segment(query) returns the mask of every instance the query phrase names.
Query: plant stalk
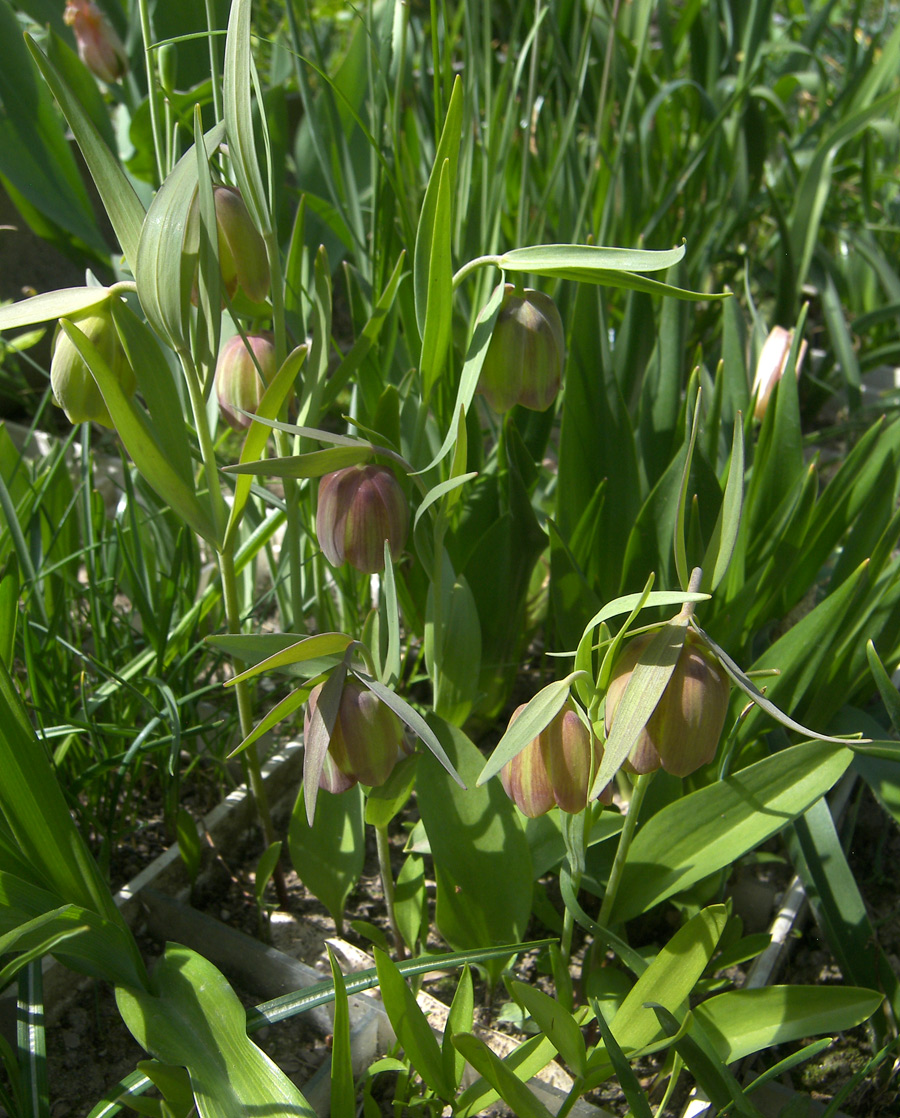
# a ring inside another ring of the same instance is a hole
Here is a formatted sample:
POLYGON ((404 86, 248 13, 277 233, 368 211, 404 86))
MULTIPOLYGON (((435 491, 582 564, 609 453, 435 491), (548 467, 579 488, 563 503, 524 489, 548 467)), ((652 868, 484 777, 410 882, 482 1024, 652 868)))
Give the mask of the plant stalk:
POLYGON ((597 921, 602 926, 607 926, 615 901, 630 846, 637 826, 641 805, 654 774, 651 772, 637 777, 619 841, 610 877, 597 921))
POLYGON ((406 957, 405 944, 397 922, 395 910, 395 896, 394 883, 390 857, 390 844, 387 825, 375 825, 378 858, 382 883, 388 915, 395 943, 397 958, 402 959, 406 957))

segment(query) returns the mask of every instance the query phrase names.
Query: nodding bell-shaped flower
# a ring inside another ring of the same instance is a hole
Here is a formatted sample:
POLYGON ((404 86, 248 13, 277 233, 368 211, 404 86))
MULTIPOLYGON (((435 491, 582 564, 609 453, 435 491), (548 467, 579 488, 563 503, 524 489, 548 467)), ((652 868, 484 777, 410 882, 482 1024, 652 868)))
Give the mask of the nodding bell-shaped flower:
MULTIPOLYGON (((387 780, 404 749, 404 734, 402 722, 376 695, 351 677, 345 684, 319 783, 321 789, 334 793, 344 792, 359 782, 367 786, 379 786, 387 780)), ((319 684, 310 692, 304 719, 304 735, 308 734, 312 718, 323 684, 319 684)))
POLYGON ((270 334, 247 335, 250 351, 238 333, 230 338, 221 349, 217 362, 214 382, 221 416, 234 430, 246 430, 253 421, 240 410, 254 412, 258 409, 266 384, 270 383, 276 372, 275 348, 270 334))
MULTIPOLYGON (((571 700, 567 700, 561 710, 545 729, 500 770, 500 779, 506 793, 527 817, 537 818, 557 806, 564 811, 574 814, 584 810, 588 803, 593 782, 599 767, 603 751, 587 722, 580 717, 571 700)), ((607 803, 611 801, 612 788, 607 786, 600 798, 607 803)), ((525 703, 516 709, 510 719, 510 727, 525 708, 525 703)))
MULTIPOLYGON (((689 630, 674 670, 660 700, 643 730, 624 767, 635 773, 646 774, 661 767, 671 774, 683 778, 714 759, 725 721, 731 682, 722 667, 700 638, 689 630)), ((617 708, 637 662, 656 634, 650 631, 633 639, 626 647, 615 665, 606 698, 605 726, 608 735, 614 725, 617 708)))
POLYGON ((377 465, 356 465, 323 476, 319 486, 316 531, 319 544, 328 561, 336 567, 347 561, 359 571, 373 574, 384 569, 384 540, 389 542, 391 556, 395 561, 401 555, 408 531, 409 511, 406 496, 391 469, 377 465))
POLYGON ((477 390, 482 393, 493 410, 502 414, 517 404, 536 411, 544 411, 554 402, 559 389, 565 357, 564 331, 558 310, 551 297, 530 288, 517 293, 514 285, 506 284, 503 300, 481 371, 477 390))
POLYGON ((108 84, 118 81, 128 70, 128 59, 123 43, 103 12, 92 0, 67 0, 63 15, 64 22, 72 28, 79 56, 84 64, 97 78, 108 84))
MULTIPOLYGON (((759 355, 751 393, 755 396, 754 419, 762 420, 776 383, 782 379, 794 339, 794 331, 776 325, 770 332, 759 355)), ((798 379, 807 350, 807 343, 805 339, 800 342, 795 370, 798 379)))
MULTIPOLYGON (((59 328, 55 338, 51 364, 51 386, 55 402, 64 410, 71 424, 93 421, 110 428, 114 426, 102 394, 87 365, 68 336, 59 328)), ((68 318, 98 349, 126 394, 132 395, 136 387, 136 378, 119 339, 111 314, 104 304, 79 315, 73 315, 68 318)))

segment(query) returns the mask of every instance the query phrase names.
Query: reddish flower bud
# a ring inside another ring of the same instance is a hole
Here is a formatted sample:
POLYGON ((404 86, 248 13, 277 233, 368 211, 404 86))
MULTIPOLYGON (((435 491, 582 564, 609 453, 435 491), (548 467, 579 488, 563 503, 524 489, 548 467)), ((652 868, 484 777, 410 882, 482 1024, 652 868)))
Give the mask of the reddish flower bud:
POLYGON ((221 415, 234 430, 248 429, 252 421, 238 409, 251 412, 256 412, 266 386, 276 374, 275 350, 271 334, 248 335, 247 340, 252 351, 252 356, 241 336, 237 334, 230 338, 221 349, 217 363, 214 382, 221 415), (263 375, 261 379, 259 369, 263 375))
MULTIPOLYGON (((640 775, 661 767, 675 776, 687 776, 714 758, 726 717, 731 681, 715 657, 693 632, 689 631, 669 682, 629 757, 625 767, 640 775)), ((629 643, 616 663, 606 699, 605 725, 608 735, 613 725, 618 705, 638 660, 656 634, 650 631, 637 637, 629 643)))
MULTIPOLYGON (((319 783, 321 789, 335 793, 346 791, 358 782, 368 786, 382 785, 390 775, 403 749, 404 739, 402 723, 387 705, 355 679, 348 679, 344 686, 338 711, 319 783)), ((308 732, 323 683, 311 690, 304 719, 304 735, 308 732)))
POLYGON ((316 532, 320 547, 331 564, 339 567, 345 560, 361 572, 372 573, 380 572, 384 566, 384 541, 389 541, 391 557, 396 560, 402 552, 408 531, 409 512, 406 498, 393 472, 385 467, 373 465, 347 467, 324 476, 319 486, 316 532))
POLYGON ((72 27, 79 56, 88 69, 98 78, 108 84, 118 81, 129 68, 125 48, 118 35, 103 13, 92 0, 67 0, 63 16, 65 23, 72 27))
MULTIPOLYGON (((759 355, 752 390, 755 397, 754 418, 761 421, 766 411, 770 398, 776 384, 783 376, 793 342, 794 331, 776 325, 770 332, 759 355)), ((804 339, 800 344, 797 357, 795 373, 799 377, 807 349, 807 343, 804 339)))
MULTIPOLYGON (((107 427, 114 426, 102 394, 87 365, 67 335, 60 329, 56 335, 51 363, 51 385, 55 401, 64 411, 72 424, 93 421, 107 427)), ((95 345, 115 375, 124 391, 130 396, 136 389, 136 378, 123 349, 108 307, 99 305, 82 314, 69 316, 69 320, 95 345)))
POLYGON ((480 374, 478 388, 495 412, 504 413, 517 404, 536 411, 544 411, 553 403, 559 390, 565 355, 564 333, 561 319, 553 299, 531 288, 518 295, 513 285, 506 284, 502 304, 480 374))
MULTIPOLYGON (((526 816, 534 818, 544 814, 555 806, 573 814, 582 811, 587 805, 594 779, 599 768, 603 751, 589 727, 579 715, 571 701, 567 700, 563 707, 550 724, 518 754, 500 770, 500 779, 506 793, 526 816)), ((510 727, 525 708, 525 703, 516 709, 510 719, 510 727)), ((601 796, 604 802, 610 802, 612 789, 608 788, 601 796)))

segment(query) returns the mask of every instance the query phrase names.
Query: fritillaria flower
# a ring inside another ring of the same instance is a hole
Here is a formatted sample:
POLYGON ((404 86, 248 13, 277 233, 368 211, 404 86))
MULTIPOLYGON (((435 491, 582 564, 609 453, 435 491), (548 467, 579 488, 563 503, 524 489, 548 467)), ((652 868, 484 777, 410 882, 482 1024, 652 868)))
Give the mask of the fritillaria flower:
POLYGON ((92 0, 67 0, 63 16, 65 23, 72 28, 79 56, 90 71, 103 82, 110 84, 118 81, 128 69, 128 61, 123 43, 103 12, 92 0))
MULTIPOLYGON (((794 338, 794 331, 776 325, 770 332, 762 348, 757 364, 751 393, 755 396, 754 418, 761 421, 768 407, 769 400, 776 384, 783 376, 794 338)), ((798 352, 795 371, 798 379, 807 349, 807 341, 802 339, 798 352)))
POLYGON ((409 515, 407 500, 392 470, 386 467, 374 465, 356 465, 323 476, 319 486, 316 531, 319 544, 328 561, 336 567, 347 561, 358 570, 367 573, 378 573, 384 568, 384 542, 388 541, 392 558, 398 559, 403 550, 408 529, 409 515))

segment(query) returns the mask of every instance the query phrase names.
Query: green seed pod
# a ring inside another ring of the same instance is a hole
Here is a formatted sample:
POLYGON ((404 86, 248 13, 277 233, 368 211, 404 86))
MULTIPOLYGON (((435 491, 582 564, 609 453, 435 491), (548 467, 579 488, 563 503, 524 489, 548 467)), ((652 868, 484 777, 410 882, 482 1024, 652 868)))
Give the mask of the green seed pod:
POLYGON ((559 389, 565 357, 564 331, 558 309, 550 297, 536 290, 526 289, 519 295, 513 285, 506 284, 503 301, 479 377, 478 389, 485 397, 493 410, 502 414, 517 404, 536 411, 544 411, 554 402, 559 389))
MULTIPOLYGON (((344 686, 338 711, 319 783, 321 789, 335 793, 346 791, 358 782, 368 786, 379 786, 387 780, 402 752, 404 743, 403 725, 395 714, 376 695, 354 679, 348 679, 344 686)), ((304 718, 304 734, 307 735, 323 684, 311 690, 304 718)))
MULTIPOLYGON (((87 365, 68 336, 61 329, 56 333, 51 364, 51 385, 55 401, 64 411, 72 424, 93 421, 110 428, 114 426, 102 394, 87 365)), ((82 314, 70 316, 69 320, 96 346, 126 393, 130 396, 136 389, 136 378, 122 347, 108 307, 102 304, 82 314)))
MULTIPOLYGON (((550 724, 518 754, 500 770, 500 779, 506 793, 527 817, 536 818, 558 805, 561 810, 574 814, 583 810, 588 804, 591 788, 602 758, 602 749, 586 722, 580 717, 571 700, 567 700, 563 707, 550 724)), ((516 709, 510 719, 510 727, 525 708, 525 703, 516 709)), ((612 789, 608 787, 601 796, 604 802, 610 802, 612 789)))
MULTIPOLYGON (((689 630, 684 645, 668 684, 629 757, 625 767, 638 774, 652 772, 661 766, 672 775, 687 776, 714 758, 725 722, 731 682, 722 667, 698 636, 689 630)), ((606 699, 605 725, 608 735, 613 725, 617 708, 633 671, 640 657, 655 636, 652 631, 637 637, 629 643, 616 663, 606 699)))
POLYGON ((214 382, 221 415, 234 430, 246 430, 253 421, 240 410, 255 412, 262 397, 266 384, 270 383, 276 372, 275 348, 270 334, 248 335, 247 340, 256 359, 256 364, 242 337, 238 334, 230 338, 221 349, 217 363, 214 382), (265 382, 260 376, 261 369, 265 382))
POLYGON ((393 472, 385 467, 373 465, 357 465, 323 476, 319 486, 316 532, 320 547, 330 563, 338 567, 345 561, 364 573, 379 573, 384 568, 384 541, 389 540, 391 557, 395 560, 401 555, 408 531, 409 511, 405 495, 393 472))

